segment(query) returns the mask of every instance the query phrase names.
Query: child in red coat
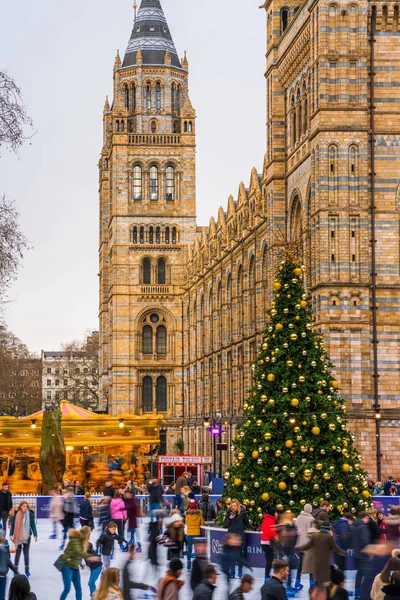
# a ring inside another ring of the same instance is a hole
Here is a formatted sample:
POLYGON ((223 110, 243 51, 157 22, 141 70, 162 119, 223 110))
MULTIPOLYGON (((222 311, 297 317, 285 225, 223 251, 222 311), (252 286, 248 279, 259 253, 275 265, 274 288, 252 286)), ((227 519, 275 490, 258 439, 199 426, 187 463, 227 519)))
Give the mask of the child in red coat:
POLYGON ((265 575, 265 582, 268 581, 274 557, 273 542, 277 542, 279 541, 276 530, 276 526, 278 515, 277 508, 270 506, 267 513, 264 516, 262 524, 262 528, 261 545, 266 558, 265 575))

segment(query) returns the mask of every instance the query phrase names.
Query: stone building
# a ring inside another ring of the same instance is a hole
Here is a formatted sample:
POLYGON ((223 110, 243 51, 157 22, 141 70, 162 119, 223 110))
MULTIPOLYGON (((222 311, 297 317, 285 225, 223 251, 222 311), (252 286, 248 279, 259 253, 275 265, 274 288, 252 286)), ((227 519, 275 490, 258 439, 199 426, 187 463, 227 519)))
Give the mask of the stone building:
MULTIPOLYGON (((187 453, 202 454, 212 451, 209 431, 204 426, 205 417, 222 422, 222 439, 229 447, 250 381, 251 367, 261 340, 279 248, 284 239, 301 239, 307 274, 306 286, 312 300, 317 327, 325 334, 326 345, 334 365, 366 468, 375 476, 381 465, 384 474, 397 469, 400 446, 398 433, 400 388, 399 381, 399 204, 400 112, 396 90, 400 85, 400 29, 398 4, 347 0, 267 0, 263 7, 266 13, 266 150, 261 171, 252 170, 248 187, 240 183, 237 198, 229 197, 226 209, 221 208, 206 228, 195 228, 195 116, 187 92, 187 60, 179 62, 158 0, 143 0, 123 64, 117 55, 114 72, 114 105, 105 105, 103 149, 100 166, 101 225, 100 267, 101 295, 100 304, 103 392, 109 395, 112 410, 159 411, 166 416, 170 442, 182 435, 187 453), (158 403, 158 377, 167 379, 167 403, 158 403), (157 338, 160 319, 166 328, 167 346, 160 352, 157 338), (168 197, 167 181, 173 181, 173 201, 168 197), (175 227, 175 244, 164 236, 175 227), (172 91, 182 85, 179 103, 172 91)), ((229 449, 222 458, 227 465, 231 459, 229 449)))

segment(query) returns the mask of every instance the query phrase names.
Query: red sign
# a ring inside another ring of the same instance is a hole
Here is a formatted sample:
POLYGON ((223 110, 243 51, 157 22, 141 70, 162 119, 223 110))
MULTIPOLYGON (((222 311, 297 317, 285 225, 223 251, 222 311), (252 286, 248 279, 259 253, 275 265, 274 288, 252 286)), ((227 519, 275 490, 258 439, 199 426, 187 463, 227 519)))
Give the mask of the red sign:
POLYGON ((173 464, 188 465, 211 464, 213 458, 205 456, 206 457, 198 456, 159 456, 157 461, 161 464, 173 464))

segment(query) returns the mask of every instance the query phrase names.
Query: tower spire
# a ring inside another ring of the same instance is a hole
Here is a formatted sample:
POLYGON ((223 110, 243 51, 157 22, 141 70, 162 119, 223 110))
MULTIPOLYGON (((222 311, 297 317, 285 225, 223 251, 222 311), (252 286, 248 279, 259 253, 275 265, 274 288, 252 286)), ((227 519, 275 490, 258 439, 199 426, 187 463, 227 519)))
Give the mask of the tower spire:
POLYGON ((134 3, 135 16, 134 25, 122 65, 124 67, 136 65, 136 55, 140 46, 143 60, 143 65, 163 65, 166 51, 169 50, 171 57, 171 63, 173 67, 181 68, 181 64, 170 32, 160 0, 142 0, 139 9, 137 10, 137 2, 134 3))

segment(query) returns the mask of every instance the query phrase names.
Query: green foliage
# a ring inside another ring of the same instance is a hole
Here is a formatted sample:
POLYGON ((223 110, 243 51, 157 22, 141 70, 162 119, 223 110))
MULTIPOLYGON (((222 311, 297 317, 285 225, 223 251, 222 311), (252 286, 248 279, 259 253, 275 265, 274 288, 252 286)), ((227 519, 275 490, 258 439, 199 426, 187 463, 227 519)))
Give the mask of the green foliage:
POLYGON ((370 505, 366 488, 366 474, 360 468, 360 456, 353 443, 353 436, 347 429, 345 402, 338 395, 338 383, 331 374, 331 364, 325 351, 322 336, 313 331, 312 312, 304 292, 303 281, 303 266, 287 259, 281 265, 274 287, 275 298, 257 360, 252 367, 254 383, 244 407, 244 420, 237 430, 237 435, 234 441, 235 463, 225 475, 226 482, 225 497, 238 499, 248 510, 253 524, 259 524, 268 505, 274 505, 279 509, 300 512, 307 501, 315 507, 328 498, 336 515, 349 511, 355 512, 370 505))
POLYGON ((175 443, 174 445, 176 449, 177 453, 177 454, 182 455, 184 454, 184 441, 182 438, 178 438, 175 443))

